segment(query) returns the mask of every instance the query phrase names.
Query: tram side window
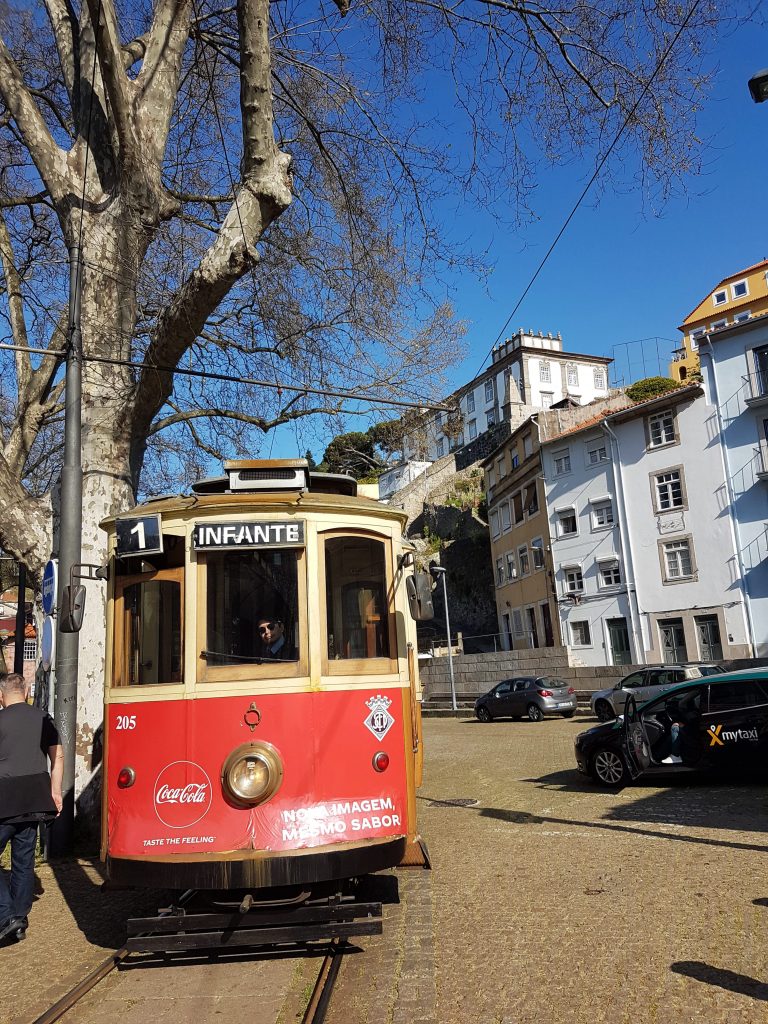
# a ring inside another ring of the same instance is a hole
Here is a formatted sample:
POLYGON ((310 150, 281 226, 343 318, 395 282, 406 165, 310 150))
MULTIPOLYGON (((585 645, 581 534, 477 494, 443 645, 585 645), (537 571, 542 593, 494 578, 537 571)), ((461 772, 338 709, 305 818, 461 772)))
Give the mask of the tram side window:
POLYGON ((328 658, 333 659, 350 659, 383 658, 389 656, 389 633, 385 560, 385 544, 373 539, 350 536, 328 539, 325 543, 326 592, 328 658))
POLYGON ((284 549, 261 549, 250 551, 221 551, 207 553, 207 608, 205 657, 209 666, 256 664, 268 662, 298 662, 300 657, 298 639, 299 616, 298 611, 297 551, 284 549))
POLYGON ((126 684, 131 685, 146 685, 182 682, 181 591, 181 582, 168 580, 148 580, 126 586, 123 593, 127 648, 126 653, 126 684))

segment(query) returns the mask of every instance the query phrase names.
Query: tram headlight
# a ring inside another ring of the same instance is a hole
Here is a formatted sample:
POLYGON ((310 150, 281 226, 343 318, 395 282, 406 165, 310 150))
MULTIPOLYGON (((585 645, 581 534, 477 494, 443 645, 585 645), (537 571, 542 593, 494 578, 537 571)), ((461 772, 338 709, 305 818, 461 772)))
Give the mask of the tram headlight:
POLYGON ((271 744, 261 742, 245 744, 232 751, 222 766, 221 779, 224 790, 233 801, 239 804, 251 806, 260 804, 271 798, 280 786, 283 774, 283 767, 279 754, 271 744))

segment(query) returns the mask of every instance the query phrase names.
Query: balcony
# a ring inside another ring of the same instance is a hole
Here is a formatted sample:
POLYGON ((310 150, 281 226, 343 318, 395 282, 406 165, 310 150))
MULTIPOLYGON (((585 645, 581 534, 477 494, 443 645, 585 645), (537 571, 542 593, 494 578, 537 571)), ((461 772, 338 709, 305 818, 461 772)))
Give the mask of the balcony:
POLYGON ((687 358, 690 354, 684 347, 683 348, 679 348, 672 351, 672 362, 676 362, 681 361, 687 358))
POLYGON ((757 407, 768 406, 768 369, 763 369, 749 374, 742 377, 744 384, 744 399, 747 406, 752 408, 757 407))
POLYGON ((768 480, 768 442, 764 439, 759 441, 759 447, 755 450, 755 454, 753 462, 755 477, 760 480, 768 480))

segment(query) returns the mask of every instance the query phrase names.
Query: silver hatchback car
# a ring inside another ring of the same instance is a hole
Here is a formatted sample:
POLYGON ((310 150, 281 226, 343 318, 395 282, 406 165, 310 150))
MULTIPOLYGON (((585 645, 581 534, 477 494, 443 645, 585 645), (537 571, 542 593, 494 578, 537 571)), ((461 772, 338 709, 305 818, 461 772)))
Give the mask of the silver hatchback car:
POLYGON ((499 683, 487 693, 478 698, 475 703, 475 714, 480 722, 489 722, 498 717, 526 718, 538 723, 547 715, 559 714, 567 718, 573 717, 577 707, 576 690, 565 680, 547 676, 536 677, 527 676, 512 678, 499 683))
POLYGON ((610 721, 623 713, 628 694, 633 694, 638 705, 655 697, 674 686, 689 680, 724 672, 723 668, 715 664, 679 663, 681 664, 653 665, 647 666, 628 675, 618 682, 614 687, 597 691, 592 694, 590 701, 592 710, 600 721, 610 721))

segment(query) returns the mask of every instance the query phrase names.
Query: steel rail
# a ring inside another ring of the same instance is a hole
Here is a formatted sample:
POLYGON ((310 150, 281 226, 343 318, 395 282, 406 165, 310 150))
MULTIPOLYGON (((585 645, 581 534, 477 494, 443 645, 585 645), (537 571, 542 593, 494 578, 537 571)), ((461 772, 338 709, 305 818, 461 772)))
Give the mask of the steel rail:
POLYGON ((106 959, 52 1006, 35 1020, 32 1024, 52 1024, 59 1019, 87 993, 92 989, 122 961, 128 954, 128 947, 122 947, 106 959))
POLYGON ((347 944, 346 940, 335 939, 330 943, 328 953, 323 959, 313 991, 302 1019, 302 1024, 323 1024, 333 990, 347 944))

